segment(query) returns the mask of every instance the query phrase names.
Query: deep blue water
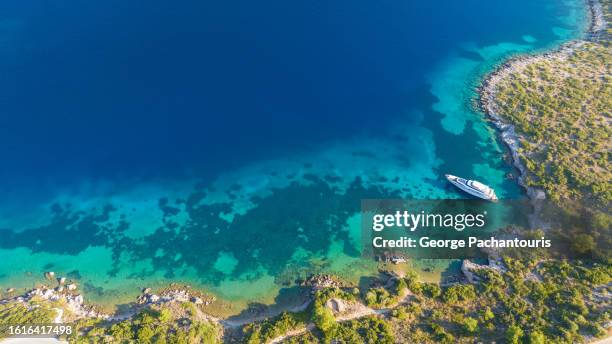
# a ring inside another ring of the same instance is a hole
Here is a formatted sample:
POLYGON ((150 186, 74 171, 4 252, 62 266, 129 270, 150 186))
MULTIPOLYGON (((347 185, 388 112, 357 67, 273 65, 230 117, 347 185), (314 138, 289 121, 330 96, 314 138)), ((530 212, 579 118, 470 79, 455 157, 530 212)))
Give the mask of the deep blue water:
POLYGON ((378 133, 396 120, 411 116, 406 110, 430 106, 424 76, 460 42, 473 41, 485 45, 501 41, 518 41, 523 33, 537 37, 543 44, 554 38, 550 28, 555 24, 555 1, 507 0, 502 1, 450 0, 426 1, 200 1, 124 1, 81 2, 79 1, 3 1, 0 5, 1 20, 0 41, 0 154, 3 158, 1 173, 2 179, 25 175, 32 180, 122 176, 141 173, 172 175, 188 168, 200 168, 199 173, 213 175, 246 162, 271 157, 361 133, 378 133))

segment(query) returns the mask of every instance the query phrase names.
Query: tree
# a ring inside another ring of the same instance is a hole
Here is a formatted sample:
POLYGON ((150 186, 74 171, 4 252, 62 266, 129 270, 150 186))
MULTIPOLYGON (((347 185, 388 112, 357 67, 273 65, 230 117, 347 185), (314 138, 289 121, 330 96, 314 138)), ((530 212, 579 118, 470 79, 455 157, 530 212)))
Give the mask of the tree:
POLYGON ((427 296, 432 298, 436 298, 440 296, 442 293, 441 289, 437 284, 433 283, 424 283, 422 286, 422 293, 427 296))
POLYGON ((457 284, 447 288, 443 296, 444 302, 451 304, 455 303, 459 301, 468 301, 476 298, 476 292, 473 285, 467 285, 457 284))
POLYGON ((336 326, 336 322, 333 313, 329 309, 322 306, 318 306, 314 308, 313 317, 313 321, 315 325, 319 330, 325 334, 332 330, 336 326))
POLYGON ((593 215, 592 220, 592 225, 597 229, 609 229, 612 225, 612 216, 602 212, 597 212, 593 215))
POLYGON ((464 330, 468 333, 474 333, 477 331, 478 327, 478 321, 475 319, 470 317, 466 317, 463 319, 463 323, 462 325, 464 330))
POLYGON ((572 250, 576 253, 581 255, 589 253, 595 250, 596 246, 596 243, 592 236, 584 233, 576 235, 573 239, 571 246, 572 250))
POLYGON ((151 326, 147 325, 143 325, 137 332, 137 339, 139 343, 146 343, 150 342, 152 338, 155 334, 155 332, 151 326))
POLYGON ((402 295, 404 292, 408 287, 408 286, 405 280, 403 279, 399 279, 395 287, 395 294, 398 295, 402 295))
POLYGON ((524 333, 519 327, 515 325, 512 325, 507 329, 506 334, 506 341, 511 344, 518 344, 520 343, 520 339, 523 337, 524 333))
POLYGON ((531 332, 529 336, 529 344, 545 344, 546 340, 546 338, 543 333, 537 330, 535 330, 531 332))
POLYGON ((163 323, 165 323, 171 320, 172 318, 172 313, 168 308, 164 308, 159 312, 158 319, 163 323))
POLYGON ((490 307, 486 307, 481 313, 482 320, 486 322, 487 321, 489 321, 495 318, 495 316, 490 307))

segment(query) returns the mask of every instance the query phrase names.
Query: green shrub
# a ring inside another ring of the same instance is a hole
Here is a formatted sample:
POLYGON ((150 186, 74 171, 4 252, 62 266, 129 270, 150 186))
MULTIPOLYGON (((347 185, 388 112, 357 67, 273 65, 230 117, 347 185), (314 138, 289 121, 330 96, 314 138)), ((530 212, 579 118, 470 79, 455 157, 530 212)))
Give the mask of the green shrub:
POLYGON ((478 322, 476 319, 469 317, 465 317, 463 320, 462 324, 461 324, 464 331, 470 334, 476 332, 478 328, 478 322))
POLYGON ((314 308, 313 315, 312 319, 316 327, 324 334, 330 333, 334 329, 336 325, 335 318, 331 310, 322 306, 318 306, 314 308))
POLYGON ((444 292, 443 297, 442 295, 443 300, 447 303, 452 304, 456 303, 460 301, 468 301, 473 300, 476 296, 476 292, 473 285, 469 284, 467 285, 461 284, 457 284, 447 288, 444 292))
POLYGON ((521 328, 515 325, 511 325, 506 331, 506 333, 505 337, 507 342, 511 344, 519 344, 522 337, 523 337, 524 333, 521 328))
POLYGON ((367 291, 365 298, 366 304, 371 307, 375 307, 379 308, 383 307, 388 306, 393 303, 394 299, 386 289, 382 288, 374 288, 367 291))

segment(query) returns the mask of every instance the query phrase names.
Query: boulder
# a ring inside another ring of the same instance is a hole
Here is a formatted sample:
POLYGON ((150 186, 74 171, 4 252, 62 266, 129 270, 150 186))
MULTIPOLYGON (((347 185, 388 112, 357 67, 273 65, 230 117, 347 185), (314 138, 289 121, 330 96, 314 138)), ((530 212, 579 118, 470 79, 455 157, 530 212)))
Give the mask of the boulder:
POLYGON ((53 290, 49 289, 47 289, 42 293, 42 297, 46 299, 51 299, 55 295, 53 290))
POLYGON ((478 277, 470 270, 473 270, 481 268, 481 267, 477 265, 466 259, 464 259, 462 263, 461 270, 464 275, 468 281, 468 282, 473 283, 478 282, 478 277))
POLYGON ((84 300, 82 295, 78 294, 80 295, 77 295, 74 299, 74 301, 78 304, 83 304, 84 300))
POLYGON ((346 307, 344 300, 339 299, 335 298, 331 298, 333 299, 330 299, 326 302, 325 306, 330 309, 335 313, 341 313, 345 311, 346 307))

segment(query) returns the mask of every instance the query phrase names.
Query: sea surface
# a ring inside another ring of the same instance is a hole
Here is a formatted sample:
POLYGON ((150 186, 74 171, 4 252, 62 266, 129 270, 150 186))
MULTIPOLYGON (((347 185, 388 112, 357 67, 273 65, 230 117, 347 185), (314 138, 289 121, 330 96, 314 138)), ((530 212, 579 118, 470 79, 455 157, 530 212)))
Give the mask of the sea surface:
POLYGON ((423 199, 464 197, 444 181, 445 172, 475 178, 495 188, 501 199, 524 198, 503 158, 506 152, 481 114, 471 108, 476 86, 481 77, 509 55, 546 49, 581 35, 586 24, 583 0, 302 1, 158 1, 84 1, 4 0, 0 7, 0 287, 28 288, 42 281, 45 270, 77 280, 89 301, 117 303, 132 299, 143 288, 179 282, 202 288, 231 303, 272 303, 297 280, 314 272, 331 272, 356 281, 376 271, 373 261, 360 258, 360 200, 367 198, 404 198, 423 199))

